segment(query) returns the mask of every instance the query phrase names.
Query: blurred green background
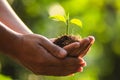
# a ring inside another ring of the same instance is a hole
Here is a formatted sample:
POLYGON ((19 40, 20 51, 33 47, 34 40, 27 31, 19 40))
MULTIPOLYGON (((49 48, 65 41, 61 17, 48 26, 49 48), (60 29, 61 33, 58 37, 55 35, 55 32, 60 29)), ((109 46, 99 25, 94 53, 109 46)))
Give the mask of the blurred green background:
POLYGON ((4 55, 0 55, 0 80, 51 80, 120 80, 120 0, 9 0, 9 2, 15 11, 19 16, 31 30, 35 33, 43 35, 49 38, 57 37, 63 34, 64 34, 64 24, 56 22, 53 21, 49 19, 48 11, 49 7, 53 4, 58 3, 63 6, 67 13, 68 11, 70 15, 70 18, 77 18, 81 20, 83 24, 83 28, 81 29, 77 28, 72 29, 72 34, 76 35, 80 35, 83 38, 92 35, 94 36, 96 40, 94 45, 92 46, 91 51, 84 57, 85 61, 86 59, 87 65, 82 73, 77 73, 73 76, 60 77, 48 76, 37 76, 33 74, 24 68, 23 67, 4 55))

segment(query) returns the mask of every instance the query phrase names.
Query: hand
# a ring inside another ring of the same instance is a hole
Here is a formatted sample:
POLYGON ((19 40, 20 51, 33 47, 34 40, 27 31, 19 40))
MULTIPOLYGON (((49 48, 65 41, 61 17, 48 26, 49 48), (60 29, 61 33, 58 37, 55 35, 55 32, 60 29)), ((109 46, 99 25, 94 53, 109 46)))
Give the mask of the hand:
POLYGON ((68 53, 68 56, 77 57, 84 57, 87 53, 89 50, 91 46, 94 42, 95 40, 93 36, 89 36, 89 37, 83 39, 78 42, 75 42, 68 45, 64 47, 65 51, 66 49, 68 53))
MULTIPOLYGON (((93 36, 89 36, 89 37, 81 39, 81 40, 78 41, 80 42, 75 42, 68 45, 64 46, 64 49, 67 51, 68 55, 68 56, 75 57, 84 57, 87 53, 94 42, 95 40, 93 36)), ((57 39, 55 38, 51 39, 51 41, 53 42, 57 39)))
MULTIPOLYGON (((68 53, 67 57, 75 57, 73 58, 77 57, 75 58, 81 58, 83 61, 84 65, 83 67, 82 65, 80 71, 80 72, 84 69, 82 68, 86 65, 86 63, 83 59, 82 57, 84 57, 87 53, 89 50, 91 46, 94 42, 95 40, 93 36, 89 36, 89 37, 82 39, 78 42, 75 42, 65 46, 64 48, 68 53)), ((51 41, 53 42, 57 39, 55 38, 51 39, 51 41)))
POLYGON ((14 55, 10 55, 16 59, 27 68, 36 74, 43 75, 62 76, 69 75, 76 72, 80 72, 82 71, 82 67, 85 66, 85 63, 83 59, 81 58, 77 58, 69 57, 63 58, 67 54, 65 50, 55 45, 47 39, 45 37, 38 35, 32 34, 28 34, 30 35, 21 35, 19 41, 17 41, 15 48, 15 50, 14 55))

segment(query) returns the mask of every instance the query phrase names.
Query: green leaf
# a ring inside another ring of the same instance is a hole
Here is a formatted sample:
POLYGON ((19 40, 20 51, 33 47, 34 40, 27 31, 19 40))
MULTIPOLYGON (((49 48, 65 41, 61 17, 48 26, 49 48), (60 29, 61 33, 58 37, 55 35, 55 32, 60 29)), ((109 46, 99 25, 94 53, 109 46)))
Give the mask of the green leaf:
POLYGON ((10 77, 2 75, 1 73, 0 75, 0 80, 12 80, 10 77))
POLYGON ((53 15, 55 16, 50 16, 50 18, 56 21, 61 21, 65 23, 66 23, 66 20, 64 16, 60 15, 53 15))
POLYGON ((78 19, 71 19, 70 22, 71 23, 76 25, 80 27, 82 27, 82 22, 78 19))

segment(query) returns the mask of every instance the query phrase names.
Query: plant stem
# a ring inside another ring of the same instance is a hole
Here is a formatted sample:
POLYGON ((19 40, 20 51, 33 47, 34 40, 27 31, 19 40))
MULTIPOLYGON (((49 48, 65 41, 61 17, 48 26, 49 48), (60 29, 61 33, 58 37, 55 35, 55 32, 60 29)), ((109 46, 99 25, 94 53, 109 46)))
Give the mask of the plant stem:
POLYGON ((66 35, 69 35, 69 13, 68 13, 66 21, 66 35))
POLYGON ((66 35, 70 34, 69 33, 69 20, 67 18, 66 25, 66 35))

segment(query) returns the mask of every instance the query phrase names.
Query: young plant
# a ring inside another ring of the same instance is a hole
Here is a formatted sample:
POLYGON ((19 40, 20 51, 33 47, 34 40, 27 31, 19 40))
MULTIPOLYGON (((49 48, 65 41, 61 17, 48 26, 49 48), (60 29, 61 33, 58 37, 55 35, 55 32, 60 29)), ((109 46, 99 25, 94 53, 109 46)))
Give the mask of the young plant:
POLYGON ((57 46, 63 47, 70 44, 74 42, 79 42, 80 37, 73 35, 75 36, 69 35, 69 32, 70 24, 74 24, 78 26, 78 27, 82 27, 82 22, 78 19, 75 18, 71 19, 70 18, 68 13, 66 16, 64 8, 59 4, 57 4, 59 3, 55 4, 51 6, 50 5, 49 12, 50 17, 52 20, 59 21, 65 23, 66 27, 65 33, 66 35, 61 36, 54 41, 54 44, 59 45, 57 46))
POLYGON ((50 19, 57 21, 59 21, 65 23, 66 27, 66 31, 65 34, 68 35, 69 35, 69 27, 70 23, 73 24, 77 25, 78 27, 82 27, 82 22, 78 19, 75 18, 71 19, 69 17, 69 13, 67 16, 59 15, 61 14, 57 14, 49 17, 52 18, 50 19))

